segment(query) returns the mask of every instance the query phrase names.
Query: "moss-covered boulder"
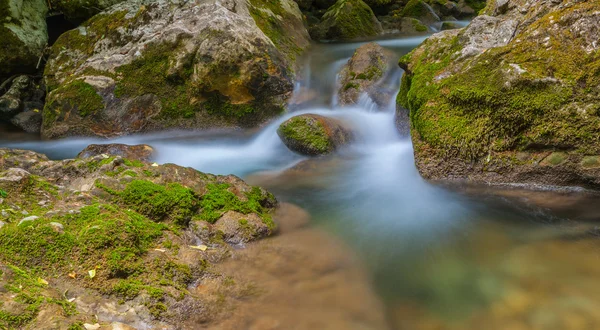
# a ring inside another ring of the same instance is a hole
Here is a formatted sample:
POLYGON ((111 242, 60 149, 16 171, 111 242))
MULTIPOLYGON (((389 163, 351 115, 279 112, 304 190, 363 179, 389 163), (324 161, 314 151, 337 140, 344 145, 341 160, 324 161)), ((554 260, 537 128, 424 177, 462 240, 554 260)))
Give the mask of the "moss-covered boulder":
MULTIPOLYGON (((194 294, 191 288, 203 278, 210 277, 209 287, 219 287, 228 281, 227 277, 207 268, 231 253, 232 245, 259 239, 272 234, 275 229, 272 213, 277 203, 273 195, 258 187, 249 186, 235 176, 216 176, 173 165, 156 165, 124 158, 101 155, 84 159, 53 161, 32 151, 0 149, 0 293, 0 327, 10 329, 40 328, 79 329, 86 323, 116 329, 114 322, 124 323, 120 328, 145 328, 180 329, 183 323, 197 324, 198 314, 206 322, 216 319, 220 313, 218 306, 210 307, 211 314, 205 309, 218 298, 224 304, 228 296, 215 289, 215 294, 194 294), (206 229, 199 234, 198 227, 206 229)), ((227 289, 237 291, 237 285, 229 280, 227 289)))
POLYGON ((5 78, 17 73, 34 73, 48 41, 47 27, 45 19, 48 11, 46 0, 0 0, 0 82, 3 82, 5 78))
POLYGON ((264 0, 208 1, 188 1, 174 4, 170 1, 135 0, 118 4, 86 21, 83 25, 62 35, 53 46, 45 72, 49 93, 44 111, 42 135, 45 139, 77 135, 114 136, 143 131, 177 128, 251 127, 260 124, 282 112, 288 98, 293 90, 295 59, 309 43, 309 36, 296 3, 291 0, 272 2, 264 0))
POLYGON ((108 8, 126 0, 49 0, 50 8, 52 10, 58 11, 64 14, 66 18, 76 23, 80 23, 108 8))
POLYGON ((400 14, 404 17, 410 17, 415 18, 426 24, 432 24, 440 21, 440 18, 434 10, 426 1, 420 0, 410 0, 405 6, 400 14))
POLYGON ((335 119, 313 114, 305 114, 293 117, 281 124, 277 132, 285 145, 291 150, 304 155, 315 156, 327 154, 331 153, 350 142, 353 137, 352 133, 344 123, 335 119))
POLYGON ((494 8, 499 1, 490 1, 486 12, 497 16, 479 16, 464 30, 445 31, 430 38, 414 51, 401 59, 400 64, 406 71, 398 100, 400 104, 409 109, 417 166, 422 174, 428 179, 464 179, 482 182, 507 182, 560 185, 575 185, 600 189, 600 170, 586 161, 600 155, 600 46, 599 41, 600 1, 568 1, 539 4, 526 1, 510 1, 511 7, 494 8))
POLYGON ((339 80, 338 101, 340 105, 344 106, 357 104, 361 95, 365 94, 379 106, 384 106, 389 104, 395 94, 394 89, 386 86, 384 79, 390 72, 394 66, 394 53, 385 49, 376 43, 368 43, 358 48, 348 62, 342 69, 339 75, 339 80))
POLYGON ((351 40, 372 37, 382 33, 381 23, 377 19, 369 6, 361 0, 338 0, 323 16, 321 21, 315 28, 311 29, 311 36, 317 40, 351 40))

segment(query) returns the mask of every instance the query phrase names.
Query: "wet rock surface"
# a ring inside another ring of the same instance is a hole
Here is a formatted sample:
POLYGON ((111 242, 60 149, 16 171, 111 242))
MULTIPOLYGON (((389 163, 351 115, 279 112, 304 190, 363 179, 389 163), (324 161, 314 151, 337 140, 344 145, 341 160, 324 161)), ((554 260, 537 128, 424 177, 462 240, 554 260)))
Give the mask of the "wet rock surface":
POLYGON ((344 106, 357 104, 362 94, 366 94, 371 99, 380 107, 388 105, 395 93, 393 87, 387 86, 385 84, 384 78, 389 75, 393 67, 394 57, 393 53, 383 48, 376 43, 368 43, 358 48, 346 65, 342 69, 339 76, 339 82, 340 88, 338 92, 338 101, 340 105, 344 106))

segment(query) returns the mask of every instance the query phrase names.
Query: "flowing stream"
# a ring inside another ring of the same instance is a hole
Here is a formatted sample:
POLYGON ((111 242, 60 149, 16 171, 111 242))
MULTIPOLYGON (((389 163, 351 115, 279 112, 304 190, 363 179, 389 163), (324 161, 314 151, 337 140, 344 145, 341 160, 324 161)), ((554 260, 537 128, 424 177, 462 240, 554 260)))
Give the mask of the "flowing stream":
MULTIPOLYGON (((395 100, 381 109, 365 95, 356 107, 340 108, 336 107, 336 75, 360 43, 316 45, 308 55, 288 113, 258 131, 250 132, 217 131, 195 132, 173 132, 125 137, 108 141, 85 138, 42 142, 31 136, 5 134, 0 139, 0 145, 43 152, 56 159, 73 157, 89 143, 147 143, 158 151, 158 163, 173 163, 216 174, 235 174, 254 184, 262 185, 274 192, 279 200, 294 203, 310 212, 312 226, 340 239, 349 246, 367 273, 371 285, 384 305, 388 324, 392 329, 589 329, 600 328, 600 287, 596 284, 600 275, 600 243, 594 221, 600 219, 600 209, 597 198, 579 193, 528 192, 511 189, 482 187, 442 188, 424 181, 415 169, 411 140, 400 135, 395 122, 395 100), (299 113, 313 113, 342 119, 352 126, 358 137, 356 142, 332 156, 310 159, 294 154, 283 145, 276 133, 280 123, 299 113)), ((400 56, 417 46, 425 37, 382 40, 377 42, 400 56)), ((385 77, 385 87, 398 90, 402 72, 399 68, 385 77)))

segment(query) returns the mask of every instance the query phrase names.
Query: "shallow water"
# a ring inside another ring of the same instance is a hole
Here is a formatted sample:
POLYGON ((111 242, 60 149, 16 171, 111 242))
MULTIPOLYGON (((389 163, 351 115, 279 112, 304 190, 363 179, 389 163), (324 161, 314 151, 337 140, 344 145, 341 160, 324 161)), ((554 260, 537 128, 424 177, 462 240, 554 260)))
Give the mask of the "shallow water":
MULTIPOLYGON (((289 299, 276 294, 249 308, 272 306, 275 301, 282 319, 296 324, 298 329, 309 328, 296 323, 305 315, 317 312, 307 307, 314 299, 332 305, 331 309, 323 308, 318 314, 321 321, 330 319, 331 329, 347 329, 349 324, 337 321, 357 316, 356 327, 360 329, 364 310, 380 310, 380 303, 369 296, 371 287, 383 303, 386 321, 385 327, 377 317, 368 328, 421 329, 600 329, 600 288, 595 284, 600 275, 600 230, 595 228, 600 216, 600 199, 580 194, 536 193, 502 188, 476 187, 445 189, 425 182, 415 169, 411 141, 399 134, 394 122, 395 102, 381 109, 365 97, 357 107, 340 109, 335 106, 336 74, 360 43, 315 46, 308 57, 288 113, 256 132, 211 131, 207 132, 173 132, 120 138, 109 142, 150 144, 158 150, 158 163, 170 162, 218 174, 237 174, 252 183, 266 186, 281 200, 302 206, 312 214, 311 226, 343 241, 364 269, 368 289, 361 285, 337 285, 320 279, 326 272, 304 273, 287 264, 279 279, 261 282, 261 270, 269 269, 272 259, 256 260, 242 272, 269 292, 279 292, 296 277, 305 274, 315 277, 315 283, 334 290, 295 289, 289 299), (357 141, 335 155, 314 160, 308 160, 287 150, 277 136, 276 129, 281 122, 299 113, 314 113, 338 118, 349 123, 357 133, 357 141), (343 301, 357 299, 363 303, 363 310, 343 301)), ((4 131, 0 145, 46 152, 51 158, 70 158, 90 143, 107 142, 89 138, 46 142, 4 131)), ((322 233, 290 235, 289 244, 317 246, 302 253, 316 255, 328 246, 314 243, 316 235, 322 240, 322 233)), ((424 38, 381 40, 379 44, 401 55, 418 45, 424 38)), ((280 240, 257 249, 275 257, 285 250, 285 232, 280 240)), ((398 89, 402 71, 398 69, 386 77, 382 88, 398 89)), ((308 268, 342 258, 302 258, 308 268)), ((284 327, 287 323, 276 323, 272 312, 269 320, 284 327)), ((354 274, 354 270, 339 276, 354 274)))

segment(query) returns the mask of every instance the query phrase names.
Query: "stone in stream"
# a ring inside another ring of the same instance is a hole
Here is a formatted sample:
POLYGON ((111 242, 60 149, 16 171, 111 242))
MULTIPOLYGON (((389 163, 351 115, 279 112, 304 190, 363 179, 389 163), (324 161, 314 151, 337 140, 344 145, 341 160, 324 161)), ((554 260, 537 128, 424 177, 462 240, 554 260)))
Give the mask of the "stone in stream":
POLYGON ((290 118, 279 126, 277 133, 285 145, 291 150, 304 155, 313 156, 317 156, 331 153, 350 142, 353 138, 352 132, 339 120, 318 115, 312 114, 305 114, 290 118))
POLYGON ((111 137, 138 132, 160 130, 167 128, 220 128, 255 127, 281 113, 294 88, 296 59, 309 44, 310 39, 297 4, 291 0, 271 2, 266 0, 210 0, 202 1, 132 0, 115 5, 88 20, 79 27, 61 35, 52 47, 44 75, 49 93, 43 115, 42 138, 50 139, 72 136, 94 136, 111 137))
POLYGON ((361 95, 365 93, 378 105, 381 107, 389 104, 396 92, 395 88, 389 86, 385 86, 383 79, 388 75, 390 71, 396 68, 394 64, 394 54, 390 51, 385 49, 376 43, 368 43, 358 48, 348 62, 342 69, 339 75, 339 82, 340 88, 338 92, 338 101, 341 106, 357 104, 361 95))
POLYGON ((428 25, 439 22, 440 20, 439 16, 436 13, 431 6, 424 1, 420 0, 410 0, 405 6, 401 12, 401 16, 406 17, 411 17, 417 19, 421 22, 428 25))
POLYGON ((532 185, 578 186, 595 189, 600 189, 600 168, 590 165, 600 154, 600 76, 598 72, 600 57, 591 55, 600 52, 600 1, 570 1, 520 2, 490 1, 484 15, 476 18, 465 29, 445 31, 434 35, 399 61, 405 73, 398 99, 399 104, 411 111, 411 131, 417 168, 425 178, 433 180, 464 180, 488 183, 514 183, 532 185))
POLYGON ((155 150, 151 146, 144 144, 137 145, 115 144, 92 144, 88 146, 77 155, 78 158, 84 159, 100 155, 120 156, 128 159, 149 162, 155 154, 155 150))
POLYGON ((323 16, 321 22, 311 30, 311 36, 317 40, 351 40, 375 36, 379 34, 383 31, 380 23, 369 6, 361 0, 338 0, 323 16))

